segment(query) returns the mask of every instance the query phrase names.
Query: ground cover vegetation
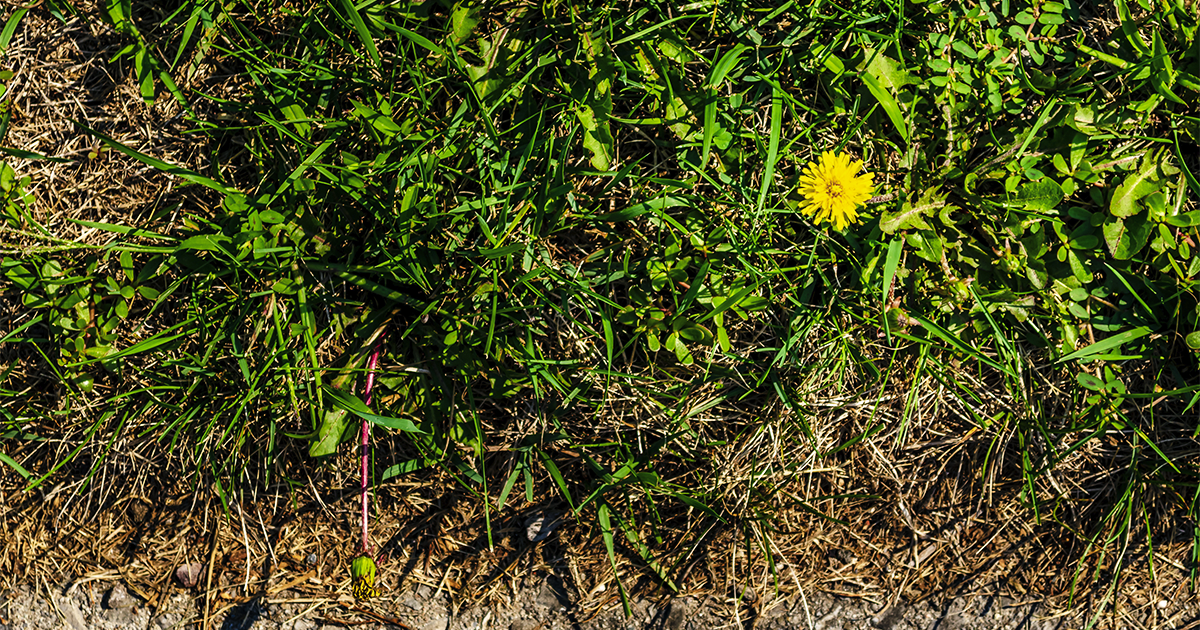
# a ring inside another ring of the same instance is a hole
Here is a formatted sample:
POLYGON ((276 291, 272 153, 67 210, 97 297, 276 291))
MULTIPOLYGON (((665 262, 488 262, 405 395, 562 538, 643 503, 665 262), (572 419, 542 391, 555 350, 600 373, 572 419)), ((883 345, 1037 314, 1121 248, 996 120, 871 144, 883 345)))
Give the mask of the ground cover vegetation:
POLYGON ((642 579, 667 589, 686 588, 712 541, 728 540, 779 589, 803 566, 840 593, 863 589, 869 573, 908 596, 979 580, 1071 598, 1095 592, 1097 611, 1165 569, 1195 578, 1200 542, 1197 446, 1200 240, 1198 4, 1181 0, 838 1, 685 4, 183 1, 154 5, 49 1, 10 11, 0 38, 5 57, 2 150, 4 307, 0 459, 4 485, 31 495, 54 484, 110 504, 131 487, 150 497, 170 478, 217 496, 226 510, 269 487, 299 493, 315 479, 356 487, 358 421, 374 425, 376 487, 421 479, 470 497, 487 546, 522 509, 553 504, 572 517, 626 587, 642 579), (873 176, 873 196, 850 221, 812 221, 810 166, 825 152, 846 153, 873 176), (55 83, 21 60, 64 36, 103 57, 74 79, 55 83), (355 397, 375 345, 383 348, 372 407, 355 397), (118 115, 95 108, 118 83, 136 87, 118 115))

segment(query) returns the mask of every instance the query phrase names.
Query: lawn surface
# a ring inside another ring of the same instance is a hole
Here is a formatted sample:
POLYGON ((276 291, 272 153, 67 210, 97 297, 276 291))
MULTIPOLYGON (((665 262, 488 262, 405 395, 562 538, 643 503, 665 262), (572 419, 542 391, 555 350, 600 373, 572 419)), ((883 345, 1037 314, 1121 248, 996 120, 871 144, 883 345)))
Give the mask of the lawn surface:
MULTIPOLYGON (((542 510, 567 515, 562 537, 588 558, 591 578, 625 589, 819 588, 843 595, 917 598, 987 588, 1044 597, 1104 614, 1157 602, 1159 589, 1193 581, 1200 552, 1199 410, 1200 138, 1198 4, 1181 0, 925 2, 897 0, 606 5, 335 2, 302 5, 183 0, 161 6, 49 1, 8 11, 3 30, 0 251, 0 483, 10 500, 4 518, 44 525, 57 509, 98 532, 135 497, 156 508, 135 517, 144 528, 191 501, 219 520, 243 518, 244 505, 274 524, 293 517, 286 506, 320 505, 330 571, 343 571, 355 553, 358 421, 372 423, 376 543, 388 552, 385 532, 425 531, 425 565, 483 562, 542 510), (827 152, 846 153, 873 176, 872 196, 844 229, 813 217, 807 167, 827 152), (373 405, 361 402, 367 355, 382 349, 373 405)), ((139 564, 146 581, 161 581, 179 564, 154 545, 84 548, 35 526, 37 544, 7 542, 4 580, 31 579, 39 549, 55 547, 83 573, 139 564)), ((218 547, 208 520, 184 546, 201 557, 218 547)))

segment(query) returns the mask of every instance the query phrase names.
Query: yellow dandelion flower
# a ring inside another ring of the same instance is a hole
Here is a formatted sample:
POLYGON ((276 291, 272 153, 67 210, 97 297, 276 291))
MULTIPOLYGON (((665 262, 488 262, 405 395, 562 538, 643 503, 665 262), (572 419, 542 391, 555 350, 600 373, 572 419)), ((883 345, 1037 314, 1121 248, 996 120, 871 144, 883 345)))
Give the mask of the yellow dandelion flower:
POLYGON ((873 196, 873 173, 859 174, 863 167, 862 160, 853 160, 849 154, 843 153, 824 152, 817 163, 810 162, 799 179, 800 192, 805 198, 799 209, 816 223, 831 222, 838 231, 858 220, 857 208, 873 196))

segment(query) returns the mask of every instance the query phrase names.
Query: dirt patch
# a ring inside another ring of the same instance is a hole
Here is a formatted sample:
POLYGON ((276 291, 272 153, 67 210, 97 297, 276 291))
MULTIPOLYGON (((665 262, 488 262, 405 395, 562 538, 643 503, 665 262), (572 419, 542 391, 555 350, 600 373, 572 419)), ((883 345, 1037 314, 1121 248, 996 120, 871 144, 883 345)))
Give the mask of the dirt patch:
MULTIPOLYGON (((25 15, 4 57, 14 74, 4 97, 11 116, 3 141, 4 146, 42 155, 52 159, 4 158, 19 175, 30 175, 29 192, 33 194, 28 224, 18 231, 6 225, 5 244, 44 249, 56 245, 100 244, 113 238, 112 234, 71 221, 82 220, 154 229, 172 221, 171 202, 178 200, 179 179, 105 145, 87 127, 133 150, 184 168, 197 168, 209 161, 209 138, 187 133, 191 127, 178 103, 166 96, 147 104, 139 92, 130 57, 118 55, 129 43, 110 27, 94 19, 75 18, 64 23, 37 9, 25 15)), ((193 197, 190 209, 199 210, 193 197)))
POLYGON ((834 555, 838 572, 777 559, 773 576, 760 561, 750 561, 733 538, 718 536, 674 594, 649 575, 645 566, 621 557, 618 584, 604 554, 596 525, 569 516, 543 540, 530 543, 528 523, 538 514, 561 511, 557 505, 534 506, 494 517, 491 546, 470 498, 429 494, 432 485, 391 484, 380 487, 373 529, 380 542, 379 598, 357 604, 350 595, 349 563, 355 553, 356 493, 332 492, 272 513, 268 505, 232 507, 232 516, 225 516, 218 505, 192 504, 188 497, 160 498, 156 502, 125 501, 116 509, 82 522, 60 517, 62 495, 37 502, 42 508, 4 514, 7 565, 0 628, 72 628, 264 628, 403 627, 421 630, 484 628, 610 630, 640 628, 699 630, 722 628, 875 628, 894 630, 913 628, 1080 628, 1094 621, 1101 628, 1180 628, 1200 617, 1200 609, 1183 572, 1160 562, 1157 592, 1127 587, 1115 605, 1097 598, 1080 599, 1065 613, 1066 599, 1015 595, 1001 583, 910 596, 886 585, 904 581, 870 572, 846 551, 834 555), (622 603, 621 588, 629 594, 629 617, 622 603), (12 563, 20 549, 30 552, 17 564, 12 563))
MULTIPOLYGON (((1052 630, 1083 627, 1093 621, 1097 628, 1141 627, 1150 628, 1191 628, 1200 618, 1194 597, 1181 602, 1160 601, 1140 611, 1091 619, 1081 610, 1071 614, 1054 613, 1040 601, 980 596, 879 607, 863 599, 841 598, 818 592, 801 596, 766 598, 760 602, 738 604, 712 596, 684 596, 655 599, 634 597, 628 617, 619 602, 610 599, 593 610, 583 606, 574 587, 553 575, 527 577, 492 594, 489 601, 470 606, 457 606, 451 593, 423 583, 362 605, 348 599, 314 599, 302 591, 288 590, 227 604, 210 616, 210 627, 226 630, 331 630, 344 627, 401 628, 412 630, 714 630, 719 628, 840 630, 845 629, 912 630, 1009 629, 1052 630)), ((21 587, 0 597, 0 630, 91 629, 103 630, 134 627, 162 630, 199 628, 204 620, 204 597, 178 590, 152 608, 128 592, 120 582, 80 581, 66 587, 43 588, 21 587)))

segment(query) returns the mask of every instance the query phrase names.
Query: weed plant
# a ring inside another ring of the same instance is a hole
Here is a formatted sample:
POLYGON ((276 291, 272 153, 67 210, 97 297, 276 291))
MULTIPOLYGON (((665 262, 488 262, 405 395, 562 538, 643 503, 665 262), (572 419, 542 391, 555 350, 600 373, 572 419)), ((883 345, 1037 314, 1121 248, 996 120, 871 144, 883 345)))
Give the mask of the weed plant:
POLYGON ((51 0, 10 14, 0 40, 5 48, 32 12, 111 26, 128 44, 121 52, 147 106, 175 107, 211 158, 202 168, 188 168, 109 138, 101 121, 78 120, 79 132, 186 185, 137 223, 73 217, 101 239, 65 242, 38 212, 37 188, 21 168, 48 160, 76 160, 4 143, 5 347, 1 460, 30 490, 73 471, 88 480, 120 435, 154 441, 180 459, 192 484, 212 483, 224 501, 267 483, 303 484, 303 471, 353 447, 359 417, 395 446, 371 468, 377 483, 436 467, 485 505, 488 521, 523 505, 558 502, 596 526, 611 564, 633 552, 660 583, 674 588, 688 554, 715 527, 743 532, 745 545, 771 561, 774 519, 795 508, 835 524, 856 520, 863 506, 894 506, 895 497, 798 482, 820 468, 856 461, 869 445, 984 444, 964 484, 980 497, 1009 478, 1022 518, 1073 540, 1074 585, 1118 583, 1132 544, 1143 550, 1182 526, 1200 558, 1196 441, 1200 216, 1197 6, 1180 0, 988 0, 658 4, 379 2, 260 3, 183 0, 160 12, 118 1, 95 6, 51 0), (800 211, 803 169, 825 151, 848 152, 874 173, 875 196, 844 231, 811 224, 800 211), (352 394, 370 348, 382 335, 387 341, 373 410, 352 394), (206 63, 229 72, 219 91, 181 88, 206 63), (942 398, 929 410, 921 383, 933 383, 942 398), (1071 470, 1087 470, 1076 484, 1056 481, 1071 470))

